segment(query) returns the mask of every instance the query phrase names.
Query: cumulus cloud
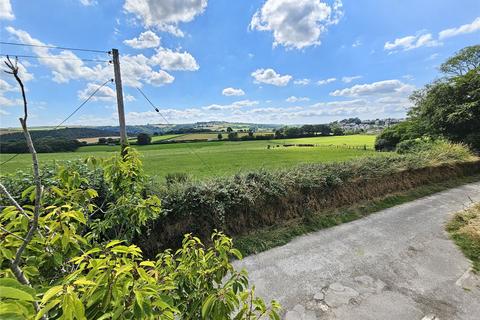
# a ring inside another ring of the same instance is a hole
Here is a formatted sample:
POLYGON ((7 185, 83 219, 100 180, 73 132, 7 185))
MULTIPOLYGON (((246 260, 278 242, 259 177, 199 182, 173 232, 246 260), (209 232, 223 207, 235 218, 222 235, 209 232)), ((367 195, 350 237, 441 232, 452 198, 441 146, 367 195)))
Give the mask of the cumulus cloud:
POLYGON ((196 16, 202 14, 207 6, 207 0, 164 0, 160 1, 156 0, 126 0, 124 6, 125 11, 132 14, 148 28, 155 27, 159 30, 169 32, 177 36, 184 36, 183 32, 178 28, 178 24, 192 21, 196 16))
POLYGON ((292 78, 292 76, 290 75, 283 75, 283 76, 279 74, 274 70, 270 68, 269 69, 265 69, 261 68, 263 69, 258 69, 250 74, 255 79, 255 83, 263 83, 278 86, 286 86, 292 78))
MULTIPOLYGON (((111 87, 107 86, 103 86, 103 87, 99 89, 91 99, 92 101, 96 101, 115 102, 116 100, 116 92, 111 87)), ((88 83, 85 89, 78 91, 77 95, 80 100, 85 100, 94 92, 99 88, 100 84, 88 83)), ((134 96, 129 95, 124 96, 124 100, 128 102, 134 101, 135 100, 134 96)))
POLYGON ((454 37, 459 35, 472 33, 480 30, 480 17, 477 17, 473 22, 469 24, 465 24, 459 27, 455 28, 446 29, 440 32, 439 35, 439 39, 442 40, 447 38, 454 37))
POLYGON ((343 96, 352 97, 368 96, 385 95, 396 95, 407 96, 411 94, 415 88, 414 86, 404 83, 398 80, 385 80, 368 84, 364 84, 356 85, 352 87, 334 91, 330 93, 331 96, 335 96, 339 97, 343 96))
POLYGON ((186 52, 179 52, 164 48, 158 48, 156 54, 151 57, 151 61, 155 64, 159 65, 163 69, 170 71, 179 71, 177 70, 186 71, 195 71, 199 69, 199 66, 194 57, 190 53, 186 52))
POLYGON ((80 0, 80 3, 85 6, 92 6, 97 4, 97 1, 95 0, 80 0))
POLYGON ((253 15, 250 25, 250 30, 269 31, 273 32, 274 41, 273 46, 282 45, 288 48, 292 48, 301 49, 310 46, 319 45, 321 35, 325 33, 330 25, 337 24, 343 14, 342 9, 342 1, 336 0, 330 5, 320 0, 267 0, 261 8, 253 15))
POLYGON ((241 96, 245 95, 245 93, 242 89, 229 87, 224 89, 223 88, 222 94, 225 96, 241 96))
MULTIPOLYGON (((185 52, 181 53, 161 48, 152 57, 147 57, 142 54, 121 56, 122 74, 122 81, 126 86, 140 87, 145 83, 158 86, 172 83, 175 79, 173 76, 162 69, 173 70, 194 70, 198 69, 198 65, 193 57, 189 54, 185 52)), ((52 54, 48 48, 40 48, 36 47, 32 49, 34 53, 45 58, 39 59, 39 62, 50 69, 53 76, 52 80, 59 83, 67 83, 71 80, 86 80, 90 82, 102 82, 113 77, 113 69, 111 65, 107 64, 98 64, 94 66, 87 66, 83 61, 70 51, 64 50, 57 54, 52 54)), ((30 36, 27 32, 15 29, 7 26, 6 30, 18 39, 21 43, 39 45, 44 45, 44 43, 30 36)))
POLYGON ((284 101, 291 103, 300 102, 310 101, 308 100, 311 100, 307 97, 301 97, 291 96, 289 97, 284 101))
POLYGON ((413 35, 395 39, 393 42, 386 42, 383 49, 390 51, 398 50, 402 50, 406 51, 423 47, 431 47, 440 46, 443 44, 441 41, 449 38, 465 34, 468 34, 480 31, 480 17, 477 17, 473 22, 454 28, 446 29, 438 33, 438 39, 435 39, 431 33, 420 32, 415 35, 413 35))
POLYGON ((344 76, 346 77, 342 77, 342 81, 345 83, 350 83, 355 80, 362 78, 362 76, 344 76))
POLYGON ((303 79, 298 79, 294 81, 294 84, 299 85, 306 85, 310 84, 311 80, 309 79, 305 78, 303 79))
POLYGON ((389 51, 396 50, 402 50, 406 51, 415 49, 426 46, 427 47, 431 47, 440 46, 442 43, 435 39, 433 37, 431 33, 425 34, 420 34, 413 36, 407 36, 402 38, 398 38, 391 42, 385 42, 384 49, 389 51))
POLYGON ((362 42, 361 41, 357 39, 357 40, 352 43, 352 47, 354 48, 358 47, 362 45, 362 42))
POLYGON ((320 80, 316 82, 318 86, 319 85, 323 85, 331 83, 336 81, 338 79, 334 78, 327 78, 329 79, 320 80))
POLYGON ((142 49, 158 47, 160 44, 160 37, 158 36, 153 32, 149 30, 148 31, 142 32, 139 36, 129 40, 123 40, 124 44, 136 49, 142 49))
POLYGON ((241 100, 235 102, 231 104, 224 105, 218 104, 212 104, 201 108, 204 110, 210 110, 208 111, 215 110, 233 110, 242 108, 246 107, 250 107, 256 105, 260 104, 259 103, 258 101, 246 100, 241 100))
POLYGON ((10 1, 11 0, 0 0, 0 20, 11 20, 15 19, 10 1))
POLYGON ((17 98, 13 98, 7 97, 8 93, 12 92, 16 92, 19 91, 17 87, 4 80, 0 78, 0 113, 3 115, 8 115, 9 113, 2 108, 5 108, 10 107, 19 106, 23 105, 23 101, 21 99, 17 98))

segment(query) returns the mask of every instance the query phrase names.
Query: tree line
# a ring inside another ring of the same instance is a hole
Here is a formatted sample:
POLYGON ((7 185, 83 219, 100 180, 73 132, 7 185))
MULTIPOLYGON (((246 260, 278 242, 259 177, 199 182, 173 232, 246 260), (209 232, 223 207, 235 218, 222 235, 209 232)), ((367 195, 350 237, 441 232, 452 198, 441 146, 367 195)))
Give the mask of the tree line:
MULTIPOLYGON (((37 152, 42 153, 67 152, 72 152, 76 150, 81 146, 86 144, 85 142, 81 142, 77 140, 73 139, 64 138, 56 137, 45 137, 33 139, 35 146, 37 152)), ((24 140, 9 140, 5 141, 1 140, 0 143, 0 153, 28 153, 29 151, 27 144, 24 140)))
POLYGON ((408 112, 408 120, 384 130, 376 139, 375 148, 382 151, 389 151, 397 149, 401 143, 405 145, 413 145, 428 140, 445 139, 466 144, 476 151, 480 151, 480 45, 475 45, 463 49, 445 61, 440 67, 442 77, 427 85, 423 88, 414 92, 410 98, 414 105, 408 112))

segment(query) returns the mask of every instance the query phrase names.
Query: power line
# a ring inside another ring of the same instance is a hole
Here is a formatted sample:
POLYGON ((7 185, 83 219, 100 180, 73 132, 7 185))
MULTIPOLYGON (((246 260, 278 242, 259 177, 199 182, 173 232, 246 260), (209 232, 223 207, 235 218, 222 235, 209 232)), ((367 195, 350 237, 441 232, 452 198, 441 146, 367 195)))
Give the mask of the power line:
POLYGON ((38 47, 42 48, 57 49, 64 50, 79 51, 88 52, 105 53, 110 54, 110 51, 99 50, 89 49, 75 48, 46 45, 42 45, 28 44, 20 43, 8 42, 0 41, 0 44, 18 46, 38 47))
MULTIPOLYGON (((165 121, 168 125, 170 125, 169 121, 167 119, 160 111, 151 101, 139 87, 136 87, 136 88, 148 102, 156 112, 160 114, 160 115, 165 121)), ((213 169, 201 158, 199 154, 195 152, 193 148, 187 143, 187 147, 192 154, 194 154, 207 169, 208 170, 212 173, 213 173, 213 169)))
POLYGON ((57 129, 59 127, 69 119, 86 104, 95 94, 109 82, 112 82, 112 84, 114 80, 112 79, 110 79, 106 81, 89 95, 72 113, 54 128, 55 129, 57 129))
MULTIPOLYGON (((69 119, 85 105, 95 94, 109 82, 113 82, 113 79, 110 79, 106 81, 89 95, 72 113, 56 126, 53 130, 57 129, 64 123, 69 119)), ((19 152, 8 159, 0 163, 0 167, 1 166, 9 162, 15 158, 19 155, 19 152)))
POLYGON ((9 162, 18 156, 19 156, 19 153, 18 153, 14 155, 0 164, 0 166, 1 166, 9 162))
POLYGON ((109 60, 90 59, 78 58, 74 58, 56 57, 58 56, 52 57, 44 56, 26 55, 10 54, 0 53, 0 56, 8 57, 6 56, 15 57, 26 58, 43 59, 47 59, 66 60, 78 60, 90 62, 104 62, 111 63, 111 61, 109 60))

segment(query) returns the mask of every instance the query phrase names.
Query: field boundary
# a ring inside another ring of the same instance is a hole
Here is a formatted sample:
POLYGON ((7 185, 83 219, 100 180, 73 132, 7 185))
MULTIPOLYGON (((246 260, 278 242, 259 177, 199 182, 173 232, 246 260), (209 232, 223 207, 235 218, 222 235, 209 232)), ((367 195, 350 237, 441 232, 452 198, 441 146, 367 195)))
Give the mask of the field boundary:
MULTIPOLYGON (((208 239, 210 232, 215 229, 220 229, 235 239, 242 238, 246 235, 254 239, 251 234, 263 229, 274 228, 300 220, 319 226, 330 226, 336 223, 350 221, 362 216, 362 214, 344 215, 333 217, 329 214, 339 209, 356 205, 360 203, 368 207, 376 204, 379 199, 427 186, 480 175, 480 160, 466 162, 452 163, 399 171, 376 177, 368 176, 351 180, 326 188, 311 186, 299 186, 290 190, 281 197, 274 197, 266 196, 257 203, 242 203, 226 208, 222 214, 204 214, 196 215, 195 212, 205 212, 205 203, 195 203, 192 214, 182 214, 172 211, 156 221, 150 228, 148 235, 137 241, 147 253, 154 254, 163 248, 176 247, 184 233, 193 233, 203 239, 208 239)), ((218 198, 207 190, 203 201, 214 201, 218 206, 222 206, 222 199, 218 198)), ((240 248, 246 253, 256 252, 257 246, 253 244, 250 250, 250 245, 241 245, 240 248)), ((193 196, 196 189, 189 189, 193 196)), ((166 203, 171 200, 165 199, 166 203)), ((170 210, 167 205, 166 210, 170 210)))
POLYGON ((343 223, 347 223, 367 216, 371 214, 428 196, 453 188, 470 183, 480 181, 480 173, 472 176, 461 177, 416 187, 409 190, 393 193, 367 201, 363 201, 354 205, 346 206, 313 214, 307 215, 302 218, 297 218, 284 223, 280 223, 241 235, 234 238, 235 247, 241 251, 244 256, 257 253, 268 250, 272 248, 286 244, 296 237, 309 233, 336 226, 343 223))

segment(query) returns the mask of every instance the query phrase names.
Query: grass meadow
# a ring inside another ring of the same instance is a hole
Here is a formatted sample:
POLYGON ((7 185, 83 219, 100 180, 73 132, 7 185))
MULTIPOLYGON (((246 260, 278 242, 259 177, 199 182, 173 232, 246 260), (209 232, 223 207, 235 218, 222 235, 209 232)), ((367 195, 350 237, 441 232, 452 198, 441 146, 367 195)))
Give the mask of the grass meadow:
MULTIPOLYGON (((195 178, 202 178, 213 176, 229 175, 244 171, 263 168, 267 169, 282 168, 302 163, 329 162, 340 161, 374 154, 373 145, 375 137, 367 135, 356 135, 352 136, 323 137, 277 140, 241 141, 235 142, 223 141, 165 144, 154 144, 134 147, 141 153, 146 173, 158 179, 162 179, 167 173, 185 172, 195 178), (316 147, 282 147, 283 143, 317 144, 322 146, 316 147), (356 149, 352 147, 366 145, 370 150, 356 149)), ((44 154, 39 154, 40 161, 44 164, 49 162, 82 159, 92 156, 101 158, 111 156, 118 152, 119 146, 97 145, 91 145, 78 148, 77 152, 44 154)), ((31 165, 31 157, 27 154, 21 154, 0 168, 2 174, 12 173, 19 169, 28 170, 31 165)), ((0 154, 0 160, 3 161, 9 158, 11 154, 0 154)))

